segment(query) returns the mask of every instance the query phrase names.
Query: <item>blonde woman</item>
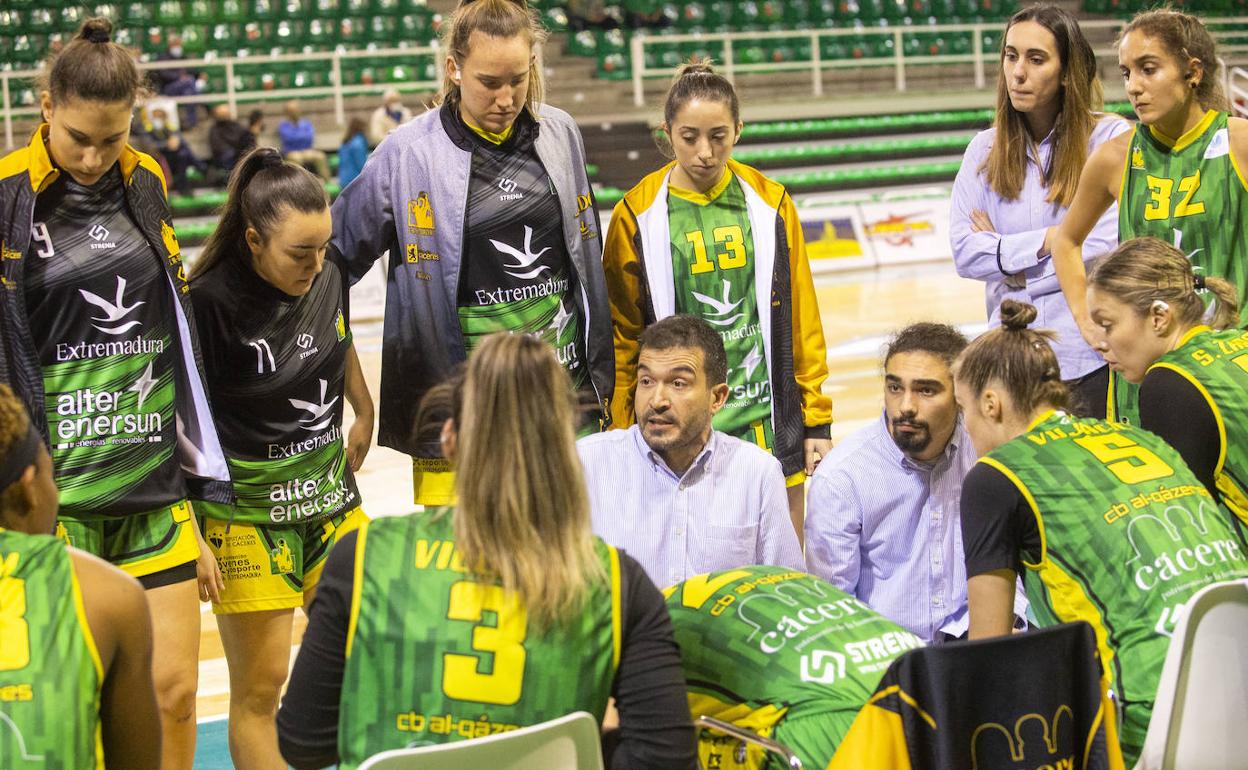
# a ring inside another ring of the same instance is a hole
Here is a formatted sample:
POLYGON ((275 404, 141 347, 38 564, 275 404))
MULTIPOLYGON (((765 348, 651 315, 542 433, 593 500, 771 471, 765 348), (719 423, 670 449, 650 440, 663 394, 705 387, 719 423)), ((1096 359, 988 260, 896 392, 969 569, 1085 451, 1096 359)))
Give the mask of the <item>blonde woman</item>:
POLYGON ((439 441, 456 472, 457 507, 370 522, 342 539, 330 556, 277 722, 282 754, 294 767, 355 767, 372 754, 387 749, 452 741, 533 724, 583 709, 602 719, 610 696, 618 706, 621 741, 612 766, 624 768, 693 768, 696 754, 678 651, 662 596, 635 561, 591 535, 588 499, 574 442, 572 387, 551 347, 529 335, 497 334, 488 336, 468 363, 464 379, 430 393, 450 403, 439 441))

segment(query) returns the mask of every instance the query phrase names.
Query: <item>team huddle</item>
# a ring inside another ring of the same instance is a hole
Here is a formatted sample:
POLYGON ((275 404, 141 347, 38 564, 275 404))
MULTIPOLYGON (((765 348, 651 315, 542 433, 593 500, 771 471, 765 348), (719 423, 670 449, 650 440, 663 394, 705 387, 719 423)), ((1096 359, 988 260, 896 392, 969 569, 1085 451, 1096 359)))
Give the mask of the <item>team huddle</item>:
POLYGON ((892 662, 918 647, 1086 620, 1121 715, 1108 714, 1107 766, 1133 765, 1142 752, 1172 625, 1201 588, 1248 577, 1248 125, 1229 113, 1213 40, 1198 18, 1169 9, 1139 13, 1118 40, 1119 64, 1138 124, 1104 113, 1094 53, 1070 13, 1044 4, 1018 11, 1003 34, 995 125, 972 140, 953 189, 951 236, 957 273, 983 282, 991 330, 971 341, 946 323, 917 323, 897 332, 884 356, 884 415, 834 448, 823 324, 796 206, 784 186, 731 157, 743 127, 734 86, 705 61, 683 65, 666 96, 659 142, 672 161, 640 179, 601 226, 577 123, 544 100, 536 49, 546 33, 524 1, 463 0, 442 26, 447 78, 433 108, 391 132, 332 204, 320 179, 271 148, 255 148, 235 166, 217 227, 193 265, 183 260, 159 164, 127 143, 142 76, 105 19, 91 19, 44 69, 41 124, 27 145, 0 159, 0 765, 7 767, 191 768, 195 748, 201 601, 212 603, 230 673, 229 748, 237 768, 357 767, 380 751, 484 737, 586 710, 601 722, 609 766, 622 768, 779 767, 776 757, 694 724, 690 715, 720 718, 782 743, 811 767, 895 766, 856 722, 892 662), (377 441, 411 456, 415 514, 370 520, 357 480, 377 428, 377 441), (353 342, 349 288, 384 257, 387 289, 377 409, 353 342), (309 618, 291 669, 294 609, 309 618))

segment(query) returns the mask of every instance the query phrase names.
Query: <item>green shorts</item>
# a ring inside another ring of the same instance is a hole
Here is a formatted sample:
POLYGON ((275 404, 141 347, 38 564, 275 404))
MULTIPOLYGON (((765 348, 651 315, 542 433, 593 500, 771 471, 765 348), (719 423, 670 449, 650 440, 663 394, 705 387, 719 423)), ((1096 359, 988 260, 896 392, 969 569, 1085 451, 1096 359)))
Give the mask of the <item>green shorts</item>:
POLYGON ((86 520, 60 517, 56 533, 71 546, 103 558, 137 579, 148 589, 193 579, 199 551, 190 504, 186 501, 179 501, 173 505, 150 512, 116 517, 103 517, 86 520))

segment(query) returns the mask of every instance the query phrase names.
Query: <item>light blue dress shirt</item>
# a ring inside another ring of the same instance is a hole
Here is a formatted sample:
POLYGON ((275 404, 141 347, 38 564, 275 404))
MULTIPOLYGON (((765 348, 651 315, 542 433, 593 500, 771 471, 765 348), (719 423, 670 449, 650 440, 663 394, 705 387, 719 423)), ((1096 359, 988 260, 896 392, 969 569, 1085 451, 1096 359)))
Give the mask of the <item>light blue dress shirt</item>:
POLYGON ((929 643, 942 631, 958 637, 967 630, 966 576, 959 510, 962 480, 978 457, 960 418, 945 452, 931 465, 912 461, 898 448, 889 434, 886 416, 843 439, 819 465, 809 488, 805 527, 807 570, 853 595, 929 643))
POLYGON ((646 443, 637 425, 624 429, 586 436, 577 442, 590 497, 594 533, 637 560, 657 586, 669 586, 701 573, 754 564, 772 565, 804 570, 801 549, 789 515, 784 478, 778 460, 761 448, 714 430, 706 446, 683 475, 676 475, 646 443))

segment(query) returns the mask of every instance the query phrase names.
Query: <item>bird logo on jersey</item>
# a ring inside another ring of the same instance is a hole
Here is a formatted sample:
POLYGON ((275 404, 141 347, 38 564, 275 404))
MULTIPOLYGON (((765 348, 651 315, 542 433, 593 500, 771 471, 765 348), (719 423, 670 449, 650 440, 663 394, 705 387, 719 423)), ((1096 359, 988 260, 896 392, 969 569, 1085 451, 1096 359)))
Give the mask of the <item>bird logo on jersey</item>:
POLYGON ((326 379, 320 379, 320 394, 319 403, 314 403, 297 399, 288 399, 289 403, 294 407, 308 413, 299 419, 300 424, 306 431, 313 432, 323 430, 333 421, 334 415, 331 410, 333 406, 338 400, 337 395, 326 403, 327 387, 326 379))
POLYGON ((532 279, 542 272, 551 270, 549 265, 539 265, 535 268, 529 269, 545 253, 550 250, 549 246, 535 253, 532 250, 533 227, 526 225, 524 238, 523 251, 517 249, 497 240, 490 239, 490 243, 500 252, 516 260, 516 264, 503 264, 504 269, 514 277, 522 279, 532 279))
POLYGON ((87 302, 100 308, 104 313, 103 317, 92 317, 93 327, 103 333, 114 336, 120 335, 142 322, 136 320, 120 323, 124 318, 139 307, 145 304, 145 301, 139 301, 129 306, 124 304, 124 292, 127 284, 126 279, 118 275, 115 302, 110 302, 93 293, 79 288, 80 293, 87 302))
POLYGON ((434 234, 434 217, 428 192, 421 191, 415 200, 408 200, 408 233, 428 236, 434 234))
POLYGON ((740 299, 735 302, 729 302, 731 286, 728 280, 724 278, 723 283, 722 301, 697 292, 692 292, 693 297, 712 311, 702 317, 713 326, 726 327, 734 325, 744 317, 744 313, 728 316, 740 306, 744 298, 740 299))

